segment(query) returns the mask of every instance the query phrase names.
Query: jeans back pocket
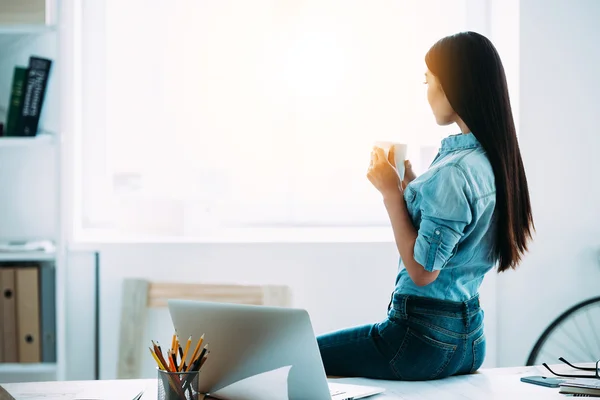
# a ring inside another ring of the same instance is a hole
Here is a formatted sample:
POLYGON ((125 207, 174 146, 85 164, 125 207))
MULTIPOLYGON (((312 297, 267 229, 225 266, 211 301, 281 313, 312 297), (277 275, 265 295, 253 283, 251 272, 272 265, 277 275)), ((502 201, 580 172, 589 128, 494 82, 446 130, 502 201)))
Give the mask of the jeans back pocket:
POLYGON ((473 373, 479 369, 482 365, 484 361, 486 354, 486 347, 485 334, 482 332, 478 338, 474 340, 472 346, 473 358, 470 373, 473 373))
POLYGON ((400 379, 405 380, 430 380, 440 377, 450 362, 456 351, 457 345, 442 342, 416 330, 408 328, 398 351, 391 362, 391 366, 400 379))

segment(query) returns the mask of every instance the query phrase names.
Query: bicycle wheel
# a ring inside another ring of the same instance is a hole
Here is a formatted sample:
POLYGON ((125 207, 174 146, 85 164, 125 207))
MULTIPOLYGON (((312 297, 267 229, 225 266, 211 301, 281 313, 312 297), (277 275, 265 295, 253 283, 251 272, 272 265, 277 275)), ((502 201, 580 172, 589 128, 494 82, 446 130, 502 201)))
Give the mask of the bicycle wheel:
POLYGON ((569 362, 576 363, 596 361, 600 358, 600 297, 595 297, 577 304, 567 310, 548 326, 536 343, 527 360, 527 366, 538 365, 544 362, 553 363, 560 357, 566 358, 569 362))

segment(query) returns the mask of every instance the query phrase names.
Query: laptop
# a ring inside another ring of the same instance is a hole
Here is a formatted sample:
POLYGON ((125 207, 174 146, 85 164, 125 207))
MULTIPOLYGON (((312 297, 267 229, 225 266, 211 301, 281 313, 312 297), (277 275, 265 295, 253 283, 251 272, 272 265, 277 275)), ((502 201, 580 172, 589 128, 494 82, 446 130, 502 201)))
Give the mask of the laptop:
POLYGON ((278 369, 291 366, 288 377, 288 400, 333 400, 360 399, 384 392, 384 388, 333 383, 328 382, 309 315, 305 310, 290 308, 229 304, 183 300, 168 300, 168 306, 171 318, 179 337, 191 337, 198 338, 204 334, 210 350, 211 356, 201 371, 199 382, 200 392, 209 394, 244 379, 278 369))

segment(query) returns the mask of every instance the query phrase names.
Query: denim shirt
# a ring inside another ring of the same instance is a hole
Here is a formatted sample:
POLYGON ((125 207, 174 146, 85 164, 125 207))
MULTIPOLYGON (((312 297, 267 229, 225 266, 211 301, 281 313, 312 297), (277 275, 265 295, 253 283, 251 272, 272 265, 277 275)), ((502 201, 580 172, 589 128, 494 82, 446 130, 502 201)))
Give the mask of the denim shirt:
POLYGON ((421 287, 414 284, 400 259, 399 271, 394 292, 453 301, 464 301, 476 295, 485 274, 495 266, 493 251, 496 237, 495 218, 496 191, 493 170, 484 150, 473 133, 450 136, 444 139, 438 154, 428 170, 409 184, 404 193, 408 212, 418 233, 414 250, 414 259, 428 271, 440 271, 436 280, 428 285, 421 287))

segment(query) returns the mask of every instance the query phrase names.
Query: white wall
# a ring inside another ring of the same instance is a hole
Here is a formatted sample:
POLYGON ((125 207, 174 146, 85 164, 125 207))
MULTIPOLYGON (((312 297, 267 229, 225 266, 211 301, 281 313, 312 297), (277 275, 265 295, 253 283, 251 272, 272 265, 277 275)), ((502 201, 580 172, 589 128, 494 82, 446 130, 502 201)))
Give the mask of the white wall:
MULTIPOLYGON (((116 373, 122 278, 128 277, 143 277, 159 281, 190 281, 212 283, 285 284, 291 287, 293 294, 293 306, 308 309, 316 334, 359 324, 377 322, 385 317, 397 270, 397 251, 392 243, 318 243, 314 244, 111 244, 100 246, 100 324, 101 379, 113 378, 116 373)), ((145 362, 145 376, 153 377, 152 360, 143 352, 150 340, 169 341, 172 334, 172 325, 166 310, 150 312, 146 334, 140 346, 145 362)), ((495 363, 495 278, 492 274, 486 280, 481 296, 489 323, 487 327, 490 341, 487 366, 495 363)), ((78 348, 88 348, 92 343, 78 343, 78 348)), ((77 318, 70 318, 70 324, 77 328, 77 318)))
POLYGON ((599 263, 600 239, 600 159, 598 155, 600 136, 597 117, 600 113, 600 52, 597 47, 600 36, 600 2, 596 0, 522 0, 520 7, 520 140, 527 171, 537 229, 536 239, 527 258, 518 272, 508 272, 498 279, 499 349, 498 361, 500 365, 523 364, 536 340, 545 328, 558 314, 577 302, 600 293, 600 267, 599 263))

